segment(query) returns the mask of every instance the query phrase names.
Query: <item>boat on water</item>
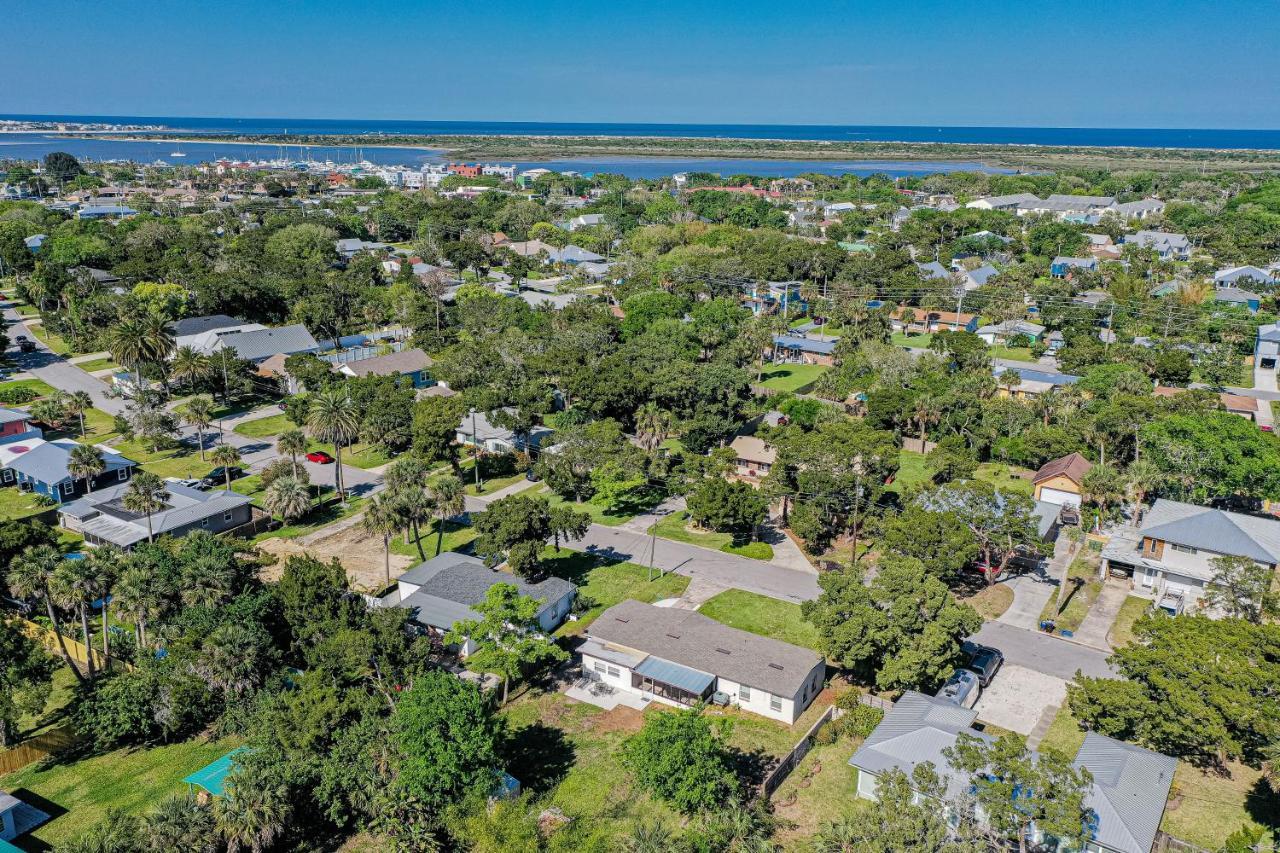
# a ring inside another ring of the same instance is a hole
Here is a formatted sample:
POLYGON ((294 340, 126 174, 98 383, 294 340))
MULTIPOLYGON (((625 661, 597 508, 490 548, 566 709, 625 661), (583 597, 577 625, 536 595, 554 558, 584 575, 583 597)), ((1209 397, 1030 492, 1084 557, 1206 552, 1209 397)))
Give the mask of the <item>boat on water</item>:
POLYGON ((182 151, 180 145, 178 145, 177 150, 168 154, 172 158, 185 158, 186 154, 182 151))

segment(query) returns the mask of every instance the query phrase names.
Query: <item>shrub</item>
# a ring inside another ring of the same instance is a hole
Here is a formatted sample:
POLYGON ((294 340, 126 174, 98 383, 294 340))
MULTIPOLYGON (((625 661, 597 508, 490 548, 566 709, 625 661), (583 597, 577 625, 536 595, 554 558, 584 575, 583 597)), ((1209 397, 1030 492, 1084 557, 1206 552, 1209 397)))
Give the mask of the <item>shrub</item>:
POLYGON ((841 695, 836 702, 837 706, 846 712, 840 721, 846 732, 862 737, 868 737, 883 718, 884 712, 878 708, 863 704, 860 700, 861 694, 856 691, 850 691, 841 695))
POLYGON ((8 405, 18 405, 27 403, 35 399, 38 395, 29 386, 0 386, 0 403, 8 405))

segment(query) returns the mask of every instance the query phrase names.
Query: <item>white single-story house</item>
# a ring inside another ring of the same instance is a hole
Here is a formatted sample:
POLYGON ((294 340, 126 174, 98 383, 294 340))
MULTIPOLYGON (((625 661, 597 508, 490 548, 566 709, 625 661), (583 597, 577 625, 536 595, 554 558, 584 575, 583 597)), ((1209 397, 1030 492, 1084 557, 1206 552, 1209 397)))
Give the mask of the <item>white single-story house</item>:
POLYGON ((579 649, 584 675, 621 691, 640 696, 642 700, 689 706, 713 698, 788 724, 794 723, 822 689, 826 662, 813 650, 732 628, 694 611, 656 606, 628 599, 608 609, 587 630, 587 639, 579 649))
POLYGON ((532 428, 527 437, 517 436, 513 430, 491 423, 485 413, 472 409, 468 414, 464 415, 456 430, 456 441, 460 444, 467 446, 479 445, 491 453, 507 453, 525 450, 529 447, 539 447, 544 439, 551 435, 553 431, 545 426, 537 425, 532 428))

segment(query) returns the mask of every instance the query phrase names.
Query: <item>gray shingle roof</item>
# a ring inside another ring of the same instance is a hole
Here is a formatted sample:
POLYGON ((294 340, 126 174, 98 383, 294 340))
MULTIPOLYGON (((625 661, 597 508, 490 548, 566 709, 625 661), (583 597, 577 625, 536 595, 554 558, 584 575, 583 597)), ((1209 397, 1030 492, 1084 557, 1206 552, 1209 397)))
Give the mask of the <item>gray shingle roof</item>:
POLYGON ((1140 530, 1143 536, 1212 551, 1218 553, 1242 556, 1267 563, 1280 563, 1280 521, 1236 513, 1163 499, 1158 499, 1145 517, 1140 530))
POLYGON ((234 348, 239 358, 255 361, 280 353, 288 355, 319 350, 319 345, 303 324, 293 324, 287 326, 226 334, 219 339, 222 345, 234 348))
POLYGON ((709 673, 784 697, 796 696, 822 658, 812 650, 729 627, 697 612, 659 607, 628 599, 606 610, 586 631, 595 640, 637 650, 697 671, 709 673))
POLYGON ((171 324, 171 330, 175 337, 182 337, 199 334, 213 330, 243 325, 245 321, 234 318, 224 314, 217 314, 205 316, 182 318, 171 324))
POLYGON ((1088 731, 1073 766, 1087 768, 1094 777, 1094 785, 1084 802, 1098 817, 1094 839, 1106 847, 1127 853, 1148 853, 1151 849, 1165 808, 1177 763, 1176 759, 1088 731))
POLYGON ((552 577, 533 583, 517 576, 488 568, 478 558, 456 553, 445 553, 424 562, 401 575, 398 582, 415 585, 420 588, 400 601, 401 606, 414 610, 417 621, 446 630, 458 621, 481 618, 471 607, 483 601, 489 589, 500 582, 515 585, 519 594, 543 601, 539 617, 568 594, 573 593, 577 588, 566 580, 552 577))
POLYGON ((377 375, 382 376, 395 376, 424 370, 432 366, 434 362, 422 349, 413 348, 385 355, 346 363, 345 367, 357 376, 377 375))
MULTIPOLYGON (((71 478, 67 466, 72 448, 77 446, 78 442, 67 440, 59 440, 42 444, 17 457, 9 464, 9 468, 36 480, 52 485, 56 485, 71 478)), ((121 468, 136 466, 137 463, 111 451, 98 447, 105 465, 105 471, 117 470, 121 468)))

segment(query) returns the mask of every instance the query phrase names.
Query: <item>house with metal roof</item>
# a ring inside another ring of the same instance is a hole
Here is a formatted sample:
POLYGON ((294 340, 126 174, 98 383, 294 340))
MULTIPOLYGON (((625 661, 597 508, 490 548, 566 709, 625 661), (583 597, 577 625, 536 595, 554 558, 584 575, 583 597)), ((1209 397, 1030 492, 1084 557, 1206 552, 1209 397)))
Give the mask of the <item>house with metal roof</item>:
POLYGON ((43 433, 40 428, 32 425, 30 413, 22 410, 0 407, 0 444, 8 444, 21 440, 42 438, 43 433))
POLYGON ((1247 285, 1268 285, 1277 283, 1277 277, 1275 273, 1252 265, 1244 265, 1219 269, 1214 276, 1214 282, 1216 287, 1247 285))
POLYGON ((1020 336, 1026 337, 1033 343, 1038 340, 1045 331, 1047 327, 1025 320, 1014 319, 987 325, 978 328, 976 334, 990 345, 1004 342, 1012 338, 1020 336))
POLYGON ((993 375, 1000 384, 997 391, 1000 396, 1009 396, 1023 399, 1038 396, 1050 390, 1079 382, 1079 376, 1054 372, 1050 370, 1022 366, 1009 362, 996 362, 993 366, 993 375), (1008 371, 1012 371, 1019 376, 1020 381, 1011 387, 1004 384, 1001 378, 1008 371))
MULTIPOLYGON (((520 594, 542 602, 536 617, 542 631, 551 632, 567 619, 576 595, 576 587, 568 581, 553 576, 536 582, 487 567, 481 559, 448 551, 417 565, 399 576, 396 588, 378 601, 380 607, 398 606, 409 610, 413 621, 427 631, 443 635, 457 623, 482 618, 473 608, 484 600, 490 588, 500 583, 512 584, 520 594)), ((469 639, 458 649, 463 658, 473 652, 476 647, 469 639)))
POLYGON ((463 416, 456 430, 456 441, 460 444, 471 446, 479 445, 491 453, 507 453, 525 450, 529 447, 538 447, 553 431, 546 426, 538 425, 533 426, 527 435, 517 435, 514 430, 492 423, 485 412, 474 410, 463 416))
POLYGON ((410 348, 383 355, 337 363, 333 366, 336 371, 350 377, 380 376, 405 377, 411 381, 414 388, 426 387, 433 383, 428 370, 434 365, 433 359, 422 350, 417 348, 410 348))
POLYGON ((1204 604, 1203 595, 1215 572, 1212 560, 1225 556, 1237 556, 1252 560, 1274 572, 1280 561, 1280 520, 1158 498, 1152 508, 1146 512, 1139 527, 1121 528, 1103 549, 1100 570, 1101 576, 1128 578, 1135 594, 1153 599, 1158 607, 1174 615, 1190 611, 1210 616, 1218 615, 1204 604))
POLYGON ((830 366, 834 364, 834 351, 839 339, 832 336, 811 337, 791 334, 774 335, 772 359, 773 363, 793 363, 814 364, 830 366))
POLYGON ((1255 365, 1263 369, 1274 370, 1280 357, 1280 322, 1259 326, 1255 343, 1255 365))
POLYGON ((161 507, 148 518, 145 514, 128 509, 123 502, 128 484, 122 483, 91 492, 59 508, 59 522, 62 527, 81 533, 89 546, 113 545, 126 550, 154 536, 166 535, 177 538, 197 530, 219 533, 247 524, 253 519, 252 500, 234 491, 218 489, 204 492, 169 480, 164 486, 168 495, 161 507))
POLYGON ((68 468, 72 450, 81 445, 69 439, 60 439, 53 441, 32 437, 0 445, 0 482, 6 484, 15 483, 20 490, 45 495, 60 503, 70 500, 91 490, 126 482, 131 478, 137 463, 102 445, 95 445, 104 464, 103 471, 89 479, 73 477, 68 468))
POLYGON ((237 357, 257 363, 277 354, 289 355, 318 352, 321 348, 303 324, 292 324, 286 326, 271 328, 264 327, 219 335, 211 351, 232 350, 237 357))
MULTIPOLYGON (((1086 849, 1095 853, 1150 853, 1165 809, 1177 764, 1177 759, 1091 732, 1077 752, 1073 766, 1089 770, 1094 780, 1084 799, 1084 806, 1092 812, 1088 824, 1091 835, 1086 849)), ((892 770, 903 771, 909 778, 916 767, 930 764, 945 785, 946 810, 962 801, 972 784, 970 776, 953 768, 946 754, 962 733, 990 743, 994 738, 972 728, 977 712, 915 691, 906 691, 848 761, 857 772, 856 797, 875 801, 879 777, 892 770)), ((1032 843, 1049 842, 1046 849, 1061 849, 1037 830, 1033 830, 1032 843)))
POLYGON ((587 640, 578 648, 584 675, 646 702, 654 701, 687 707, 710 700, 726 703, 789 724, 794 723, 822 689, 826 666, 821 656, 812 650, 727 626, 694 611, 652 605, 628 599, 606 610, 586 629, 587 640))
POLYGON ((1083 258, 1079 257, 1057 256, 1052 260, 1050 268, 1051 275, 1056 278, 1067 278, 1075 271, 1096 271, 1099 267, 1098 259, 1093 257, 1083 258))
POLYGON ((9 793, 0 790, 0 853, 7 847, 16 851, 20 849, 6 843, 21 835, 26 834, 49 820, 49 815, 9 793))

